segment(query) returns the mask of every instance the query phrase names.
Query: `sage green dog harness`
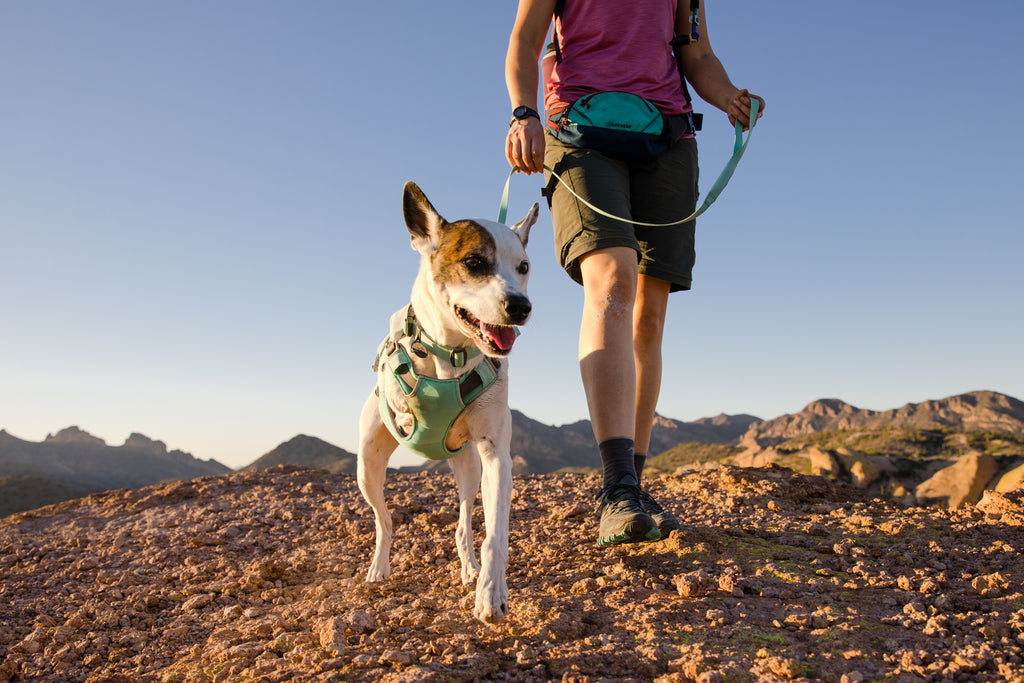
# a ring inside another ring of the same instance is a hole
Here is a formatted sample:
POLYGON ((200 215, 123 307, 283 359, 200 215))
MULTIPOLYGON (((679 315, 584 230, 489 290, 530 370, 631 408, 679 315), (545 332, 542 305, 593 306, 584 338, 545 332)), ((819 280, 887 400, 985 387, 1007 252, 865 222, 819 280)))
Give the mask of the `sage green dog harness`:
POLYGON ((445 443, 451 427, 467 405, 480 396, 497 378, 497 371, 488 357, 457 378, 440 379, 416 374, 407 350, 400 340, 411 337, 410 347, 415 351, 417 345, 460 368, 482 352, 476 347, 457 349, 440 345, 420 329, 410 304, 404 324, 392 330, 379 347, 374 367, 375 372, 383 361, 401 389, 413 417, 413 426, 409 433, 403 432, 395 422, 395 416, 387 401, 386 393, 379 390, 379 411, 384 424, 401 446, 430 460, 445 460, 461 453, 468 445, 468 440, 456 450, 449 450, 445 443))

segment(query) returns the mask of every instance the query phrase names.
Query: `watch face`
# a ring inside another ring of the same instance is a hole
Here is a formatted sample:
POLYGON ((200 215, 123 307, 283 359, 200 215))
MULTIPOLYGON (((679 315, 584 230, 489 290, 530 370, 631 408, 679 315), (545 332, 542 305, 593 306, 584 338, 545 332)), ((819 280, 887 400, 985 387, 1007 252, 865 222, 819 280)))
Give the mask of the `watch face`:
POLYGON ((513 115, 516 119, 521 119, 529 117, 533 111, 529 107, 523 106, 519 106, 514 110, 513 115))

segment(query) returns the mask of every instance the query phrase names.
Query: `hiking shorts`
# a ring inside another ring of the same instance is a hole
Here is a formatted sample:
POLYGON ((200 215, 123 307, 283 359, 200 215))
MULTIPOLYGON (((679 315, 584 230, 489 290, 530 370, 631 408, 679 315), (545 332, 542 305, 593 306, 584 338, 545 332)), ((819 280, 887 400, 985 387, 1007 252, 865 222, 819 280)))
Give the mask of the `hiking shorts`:
MULTIPOLYGON (((696 140, 691 138, 678 139, 667 151, 652 161, 625 161, 593 150, 574 147, 561 142, 551 134, 546 134, 545 164, 556 171, 580 196, 608 213, 646 223, 669 223, 685 218, 695 210, 698 194, 698 160, 696 140)), ((556 251, 560 264, 574 281, 583 284, 579 261, 582 256, 596 249, 618 246, 630 247, 638 253, 639 273, 670 282, 670 291, 690 290, 695 259, 695 220, 669 227, 644 227, 616 220, 600 215, 576 199, 549 172, 545 172, 549 206, 551 210, 556 251)))

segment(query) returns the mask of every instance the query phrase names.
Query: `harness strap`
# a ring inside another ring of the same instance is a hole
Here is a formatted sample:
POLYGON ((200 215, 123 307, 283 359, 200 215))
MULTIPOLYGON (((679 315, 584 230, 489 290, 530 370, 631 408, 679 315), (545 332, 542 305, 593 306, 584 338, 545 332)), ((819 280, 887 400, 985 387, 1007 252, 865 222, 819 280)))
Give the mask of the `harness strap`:
POLYGON ((455 456, 466 448, 468 440, 455 450, 449 450, 445 443, 452 425, 466 407, 487 390, 497 380, 497 371, 490 358, 486 359, 457 378, 443 379, 417 375, 404 345, 397 344, 385 360, 386 364, 402 391, 413 418, 412 429, 407 432, 400 429, 395 420, 395 415, 388 404, 385 392, 379 394, 379 411, 389 431, 403 446, 429 459, 442 460, 455 456))
POLYGON ((449 362, 456 367, 464 367, 468 361, 481 354, 480 349, 474 346, 470 347, 453 347, 442 345, 428 335, 419 325, 411 304, 408 308, 404 326, 404 335, 415 338, 414 343, 418 342, 430 353, 449 362))
MULTIPOLYGON (((544 169, 549 173, 579 201, 600 215, 622 222, 645 227, 669 227, 679 225, 693 220, 708 210, 728 184, 751 139, 760 103, 755 97, 751 97, 751 108, 750 125, 747 137, 743 139, 743 125, 738 120, 735 125, 734 153, 712 186, 708 191, 701 206, 688 217, 668 223, 649 223, 632 220, 606 212, 577 194, 561 176, 545 164, 544 169)), ((507 216, 510 182, 513 174, 520 169, 514 167, 510 171, 505 183, 499 206, 498 222, 504 224, 507 216)))

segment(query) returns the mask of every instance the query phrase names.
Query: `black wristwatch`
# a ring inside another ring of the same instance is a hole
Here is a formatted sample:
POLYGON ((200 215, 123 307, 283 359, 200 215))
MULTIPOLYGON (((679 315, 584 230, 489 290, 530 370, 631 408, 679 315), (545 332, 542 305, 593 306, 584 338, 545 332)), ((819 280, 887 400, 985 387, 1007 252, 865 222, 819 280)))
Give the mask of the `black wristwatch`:
POLYGON ((537 118, 539 120, 541 115, 535 110, 526 106, 519 106, 514 109, 510 123, 510 127, 516 120, 524 120, 531 117, 537 118))

